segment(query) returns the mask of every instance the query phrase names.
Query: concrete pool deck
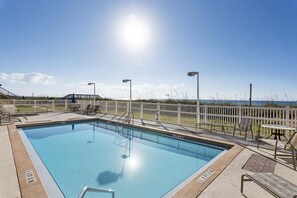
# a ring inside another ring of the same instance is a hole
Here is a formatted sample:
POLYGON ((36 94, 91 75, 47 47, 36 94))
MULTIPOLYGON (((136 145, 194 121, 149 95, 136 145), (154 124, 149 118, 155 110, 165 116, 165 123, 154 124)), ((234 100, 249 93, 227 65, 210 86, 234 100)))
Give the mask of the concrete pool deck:
MULTIPOLYGON (((257 153, 272 158, 273 156, 271 151, 266 149, 256 149, 254 141, 243 141, 243 137, 238 137, 234 138, 230 135, 225 135, 220 132, 211 132, 202 130, 198 130, 198 134, 193 128, 175 125, 165 124, 157 124, 153 122, 145 121, 144 122, 148 127, 159 129, 177 132, 181 134, 187 134, 201 137, 202 138, 208 138, 240 144, 244 146, 244 150, 236 156, 231 161, 227 167, 222 167, 222 171, 217 176, 214 181, 209 184, 198 197, 244 197, 240 192, 240 178, 243 173, 253 173, 242 169, 242 168, 252 154, 257 153)), ((0 149, 1 153, 0 158, 0 176, 7 179, 0 181, 0 197, 21 197, 21 192, 19 188, 19 182, 16 169, 7 128, 6 126, 0 126, 0 149)), ((99 115, 92 117, 69 113, 51 113, 47 114, 44 114, 28 117, 28 120, 21 118, 22 122, 21 124, 36 124, 46 122, 59 122, 77 120, 90 119, 98 117, 101 119, 110 120, 115 116, 109 115, 99 115)), ((292 170, 292 164, 290 164, 285 160, 277 160, 276 167, 275 165, 274 173, 281 176, 294 184, 297 184, 297 171, 292 170)), ((244 190, 244 196, 249 197, 272 197, 270 194, 252 182, 246 182, 244 190)), ((135 120, 135 125, 144 125, 140 120, 135 120)), ((195 190, 200 187, 196 186, 192 186, 188 191, 195 190)), ((183 197, 177 193, 174 197, 183 197)), ((195 197, 190 192, 188 197, 195 197)), ((26 195, 22 195, 22 197, 31 197, 26 195)))

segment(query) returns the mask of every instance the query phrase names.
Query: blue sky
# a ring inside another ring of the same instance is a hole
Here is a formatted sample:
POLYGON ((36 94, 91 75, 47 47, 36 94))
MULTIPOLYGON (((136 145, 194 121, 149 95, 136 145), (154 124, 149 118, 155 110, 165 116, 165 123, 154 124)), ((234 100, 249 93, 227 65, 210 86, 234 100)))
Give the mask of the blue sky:
POLYGON ((125 77, 133 80, 133 98, 169 98, 196 98, 196 79, 187 77, 187 71, 200 71, 200 97, 204 99, 248 99, 249 83, 253 83, 254 99, 277 100, 297 100, 297 1, 291 0, 223 0, 149 0, 145 1, 101 0, 53 0, 49 1, 31 0, 22 1, 10 0, 0 0, 0 82, 4 88, 21 95, 63 96, 69 93, 93 93, 92 87, 87 85, 88 82, 96 82, 98 93, 104 97, 117 98, 128 98, 129 94, 128 85, 121 82, 125 77), (149 43, 139 50, 131 50, 122 42, 120 25, 132 15, 146 25, 149 32, 149 43))

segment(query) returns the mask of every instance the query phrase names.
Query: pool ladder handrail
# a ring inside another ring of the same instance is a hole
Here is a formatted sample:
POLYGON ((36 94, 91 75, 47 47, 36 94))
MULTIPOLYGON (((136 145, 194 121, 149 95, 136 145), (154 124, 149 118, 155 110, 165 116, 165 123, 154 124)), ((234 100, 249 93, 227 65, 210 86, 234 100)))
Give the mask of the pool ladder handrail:
MULTIPOLYGON (((131 134, 124 132, 125 128, 123 127, 122 126, 122 130, 118 129, 118 134, 125 138, 126 139, 132 140, 134 138, 133 133, 132 131, 132 134, 131 134)), ((129 129, 125 129, 128 130, 130 133, 130 130, 129 129)))
POLYGON ((123 125, 126 121, 129 125, 130 124, 132 119, 132 124, 134 124, 134 113, 132 112, 124 112, 126 113, 122 114, 118 120, 118 124, 120 124, 121 119, 123 121, 122 124, 123 125))
POLYGON ((96 188, 87 186, 86 185, 80 193, 78 197, 79 198, 83 198, 87 192, 93 192, 106 193, 110 193, 112 194, 112 198, 115 198, 115 192, 111 189, 96 188))

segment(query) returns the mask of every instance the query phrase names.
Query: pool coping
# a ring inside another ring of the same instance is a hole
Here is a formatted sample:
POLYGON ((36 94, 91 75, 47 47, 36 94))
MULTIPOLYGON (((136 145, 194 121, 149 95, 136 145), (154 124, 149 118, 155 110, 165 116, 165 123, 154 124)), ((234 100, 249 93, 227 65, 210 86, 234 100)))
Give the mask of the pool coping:
POLYGON ((8 131, 10 139, 16 169, 21 195, 21 197, 26 198, 35 197, 44 198, 48 197, 43 186, 35 168, 22 141, 18 132, 18 130, 15 125, 9 125, 8 127, 8 131), (26 177, 26 172, 28 172, 30 171, 34 178, 33 182, 28 182, 27 178, 26 177))
MULTIPOLYGON (((36 197, 48 197, 46 192, 38 175, 36 170, 20 137, 19 133, 14 133, 20 128, 34 126, 49 125, 60 124, 64 124, 76 122, 95 121, 103 121, 107 123, 117 123, 116 121, 97 118, 80 118, 78 119, 69 119, 61 121, 48 121, 48 120, 26 123, 20 123, 8 126, 8 131, 10 138, 11 143, 13 150, 13 154, 20 186, 20 190, 23 197, 31 197, 35 195, 39 195, 36 197), (24 173, 27 170, 32 170, 35 177, 35 182, 27 185, 24 173)), ((190 134, 186 134, 174 131, 168 131, 147 126, 137 125, 125 125, 125 126, 149 130, 157 133, 166 135, 178 139, 183 139, 193 141, 198 141, 206 143, 210 143, 218 146, 222 146, 228 148, 228 152, 226 152, 223 156, 219 158, 211 164, 203 171, 199 174, 191 181, 182 188, 177 193, 173 195, 174 198, 185 197, 190 198, 194 197, 198 197, 207 187, 236 157, 244 148, 238 144, 232 143, 225 141, 208 138, 190 134), (210 175, 201 183, 201 177, 205 177, 205 176, 209 170, 214 172, 210 175)))

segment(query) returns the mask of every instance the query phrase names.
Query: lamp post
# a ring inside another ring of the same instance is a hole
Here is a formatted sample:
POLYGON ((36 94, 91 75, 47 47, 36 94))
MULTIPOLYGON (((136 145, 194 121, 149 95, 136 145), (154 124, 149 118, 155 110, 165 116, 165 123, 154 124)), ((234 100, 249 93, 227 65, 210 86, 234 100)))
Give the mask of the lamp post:
POLYGON ((96 91, 96 87, 95 83, 90 82, 90 83, 87 84, 90 85, 94 85, 94 100, 93 98, 94 102, 94 106, 95 104, 95 100, 96 94, 95 89, 96 91))
POLYGON ((249 106, 252 106, 252 84, 250 84, 250 93, 249 102, 249 106))
POLYGON ((129 113, 131 113, 131 107, 132 93, 132 80, 130 79, 125 79, 121 82, 125 83, 130 82, 130 95, 129 108, 129 113))
POLYGON ((193 76, 197 75, 197 105, 196 109, 197 115, 197 124, 201 123, 200 122, 200 115, 199 100, 199 72, 188 72, 188 76, 192 77, 193 76))

